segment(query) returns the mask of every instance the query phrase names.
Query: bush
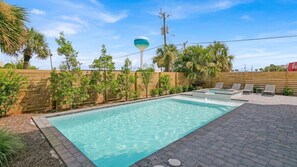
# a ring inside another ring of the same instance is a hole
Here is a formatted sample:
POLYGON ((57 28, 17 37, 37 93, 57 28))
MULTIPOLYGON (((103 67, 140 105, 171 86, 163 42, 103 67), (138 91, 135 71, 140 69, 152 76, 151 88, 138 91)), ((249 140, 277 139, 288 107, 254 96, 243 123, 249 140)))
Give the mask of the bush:
POLYGON ((164 94, 164 89, 161 88, 157 91, 159 92, 159 96, 165 95, 164 94))
POLYGON ((165 75, 160 76, 160 89, 161 87, 164 91, 168 91, 170 87, 170 75, 167 74, 165 75))
POLYGON ((177 93, 179 93, 183 92, 183 87, 181 86, 177 86, 177 93))
POLYGON ((189 90, 189 86, 187 85, 185 85, 181 88, 183 88, 183 92, 187 92, 189 90))
POLYGON ((286 87, 283 89, 283 95, 288 96, 292 96, 293 94, 294 93, 292 88, 286 87))
POLYGON ((139 99, 140 96, 140 92, 136 91, 134 91, 131 93, 131 97, 134 101, 135 100, 139 99))
POLYGON ((11 108, 17 100, 20 89, 26 82, 26 77, 23 76, 19 74, 12 70, 3 71, 0 71, 0 113, 0 117, 6 115, 6 114, 11 108))
POLYGON ((253 89, 253 93, 261 93, 261 91, 260 87, 256 86, 254 86, 253 89))
POLYGON ((158 95, 158 89, 152 89, 151 92, 151 96, 154 97, 158 95))
POLYGON ((175 94, 176 92, 176 88, 171 88, 169 92, 171 94, 175 94))
POLYGON ((193 85, 191 85, 188 87, 188 91, 193 91, 194 89, 193 85))
POLYGON ((3 129, 0 129, 0 166, 3 167, 8 167, 8 163, 17 152, 21 151, 24 146, 24 145, 19 136, 11 133, 11 132, 8 131, 3 129))

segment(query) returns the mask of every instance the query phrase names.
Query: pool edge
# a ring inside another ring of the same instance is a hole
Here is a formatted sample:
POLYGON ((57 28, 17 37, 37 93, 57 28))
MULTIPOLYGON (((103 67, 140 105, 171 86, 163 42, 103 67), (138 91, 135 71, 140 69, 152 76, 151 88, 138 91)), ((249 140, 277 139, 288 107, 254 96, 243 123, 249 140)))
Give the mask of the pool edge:
POLYGON ((81 166, 86 167, 96 167, 96 165, 85 155, 69 140, 54 126, 49 122, 47 118, 77 113, 90 111, 90 110, 107 108, 117 106, 125 105, 139 102, 146 101, 155 100, 169 97, 178 96, 181 94, 171 94, 173 95, 168 95, 143 99, 122 102, 116 103, 105 104, 97 106, 84 108, 65 111, 57 113, 54 113, 46 114, 42 116, 33 116, 32 119, 37 127, 41 132, 60 158, 61 158, 65 165, 69 167, 77 167, 81 166))
POLYGON ((45 116, 33 116, 32 119, 38 128, 55 151, 57 154, 62 160, 65 165, 69 167, 96 167, 96 165, 83 154, 74 144, 70 141, 56 128, 49 122, 45 116))

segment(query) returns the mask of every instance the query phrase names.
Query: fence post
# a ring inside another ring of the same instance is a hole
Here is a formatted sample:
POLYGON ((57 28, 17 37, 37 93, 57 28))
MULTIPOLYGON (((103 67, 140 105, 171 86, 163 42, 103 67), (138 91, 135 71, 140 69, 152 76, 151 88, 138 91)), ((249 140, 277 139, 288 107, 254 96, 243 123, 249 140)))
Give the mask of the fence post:
POLYGON ((158 77, 158 89, 160 89, 161 85, 160 81, 161 73, 162 72, 159 72, 158 77))
POLYGON ((135 71, 135 74, 134 78, 135 76, 135 80, 134 87, 136 93, 137 91, 137 71, 135 71))
POLYGON ((289 85, 289 78, 288 69, 286 72, 286 83, 285 84, 287 88, 289 85))
POLYGON ((175 89, 177 86, 177 80, 178 76, 177 78, 178 73, 176 71, 175 73, 175 89))

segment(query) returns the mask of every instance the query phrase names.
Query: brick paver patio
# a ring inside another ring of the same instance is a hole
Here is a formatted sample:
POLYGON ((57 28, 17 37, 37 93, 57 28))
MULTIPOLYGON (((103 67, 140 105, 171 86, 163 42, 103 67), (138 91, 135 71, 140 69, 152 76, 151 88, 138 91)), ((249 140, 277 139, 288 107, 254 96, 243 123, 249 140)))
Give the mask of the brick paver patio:
POLYGON ((268 166, 277 167, 297 167, 297 105, 269 105, 251 104, 247 103, 201 128, 195 131, 190 134, 132 165, 134 167, 146 167, 158 165, 169 166, 168 159, 177 159, 181 161, 181 166, 186 167, 203 167, 214 166, 231 167, 235 166, 242 167, 248 166, 253 167, 264 167, 268 166))

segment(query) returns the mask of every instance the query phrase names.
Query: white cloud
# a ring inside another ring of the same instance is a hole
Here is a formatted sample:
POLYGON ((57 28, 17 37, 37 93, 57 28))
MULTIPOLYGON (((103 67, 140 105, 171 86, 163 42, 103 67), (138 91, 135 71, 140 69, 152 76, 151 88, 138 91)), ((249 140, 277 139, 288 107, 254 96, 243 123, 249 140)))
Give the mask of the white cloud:
POLYGON ((104 5, 99 2, 95 0, 90 0, 88 1, 92 3, 92 5, 76 3, 72 2, 68 0, 61 0, 61 4, 60 1, 57 4, 62 7, 65 8, 65 12, 72 14, 70 15, 74 15, 74 14, 78 16, 84 20, 86 19, 89 21, 95 21, 99 23, 100 25, 100 22, 107 23, 115 23, 122 19, 126 18, 127 16, 127 11, 124 10, 119 12, 119 14, 115 14, 110 12, 105 9, 104 5))
MULTIPOLYGON (((194 13, 208 13, 215 12, 228 9, 238 5, 248 3, 252 1, 253 0, 219 0, 217 1, 209 0, 207 1, 200 1, 188 3, 182 2, 182 0, 180 4, 175 1, 171 1, 171 3, 163 4, 162 5, 164 6, 163 9, 168 12, 171 16, 172 19, 183 19, 189 17, 194 13)), ((158 13, 159 12, 154 12, 154 14, 158 13)))
POLYGON ((112 39, 116 40, 120 38, 122 36, 118 35, 114 35, 113 37, 112 35, 112 39))
POLYGON ((120 14, 116 15, 111 14, 106 12, 98 12, 96 16, 97 16, 97 18, 105 22, 109 23, 113 23, 117 22, 122 19, 127 17, 127 12, 125 11, 121 12, 120 14))
POLYGON ((78 17, 63 16, 60 17, 64 20, 66 20, 78 23, 85 26, 88 26, 88 23, 84 21, 78 17))
POLYGON ((50 37, 58 37, 60 32, 64 31, 65 35, 72 35, 76 34, 80 31, 81 27, 80 25, 68 23, 57 23, 51 26, 47 29, 45 29, 41 31, 45 36, 50 37))
POLYGON ((47 12, 37 9, 33 9, 29 12, 36 15, 45 15, 46 13, 47 12))
POLYGON ((248 21, 251 21, 255 19, 253 18, 249 15, 244 15, 240 17, 240 19, 248 21))

